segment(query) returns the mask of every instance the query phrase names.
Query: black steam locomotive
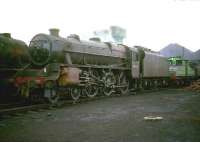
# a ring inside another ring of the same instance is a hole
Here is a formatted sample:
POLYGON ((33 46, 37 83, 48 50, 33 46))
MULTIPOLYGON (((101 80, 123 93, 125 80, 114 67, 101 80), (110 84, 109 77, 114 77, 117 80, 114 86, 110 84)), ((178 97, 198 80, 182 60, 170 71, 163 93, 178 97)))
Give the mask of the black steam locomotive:
POLYGON ((0 56, 2 62, 0 69, 3 74, 7 74, 8 69, 14 71, 3 79, 3 80, 8 82, 17 88, 20 95, 30 98, 36 98, 40 97, 48 98, 49 101, 53 103, 58 101, 58 99, 70 96, 72 99, 77 100, 82 96, 93 97, 102 94, 109 96, 115 93, 121 94, 125 94, 129 91, 144 88, 154 88, 168 86, 170 78, 169 73, 169 65, 167 59, 157 53, 141 47, 140 46, 130 47, 121 44, 117 45, 107 42, 102 42, 97 38, 91 38, 90 41, 81 41, 78 35, 71 35, 66 38, 59 37, 59 29, 50 29, 50 35, 42 34, 38 34, 32 38, 29 47, 20 41, 12 42, 16 40, 6 37, 0 36, 2 39, 2 43, 4 43, 3 39, 10 41, 11 45, 0 45, 0 50, 7 49, 0 52, 4 55, 0 56), (4 53, 9 54, 7 57, 4 53))

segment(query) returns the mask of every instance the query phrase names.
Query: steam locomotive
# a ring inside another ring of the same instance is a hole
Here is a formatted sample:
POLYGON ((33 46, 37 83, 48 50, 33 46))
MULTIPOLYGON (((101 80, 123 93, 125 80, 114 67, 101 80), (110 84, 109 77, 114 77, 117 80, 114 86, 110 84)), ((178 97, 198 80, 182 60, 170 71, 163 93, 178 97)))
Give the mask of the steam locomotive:
POLYGON ((5 100, 1 98, 5 98, 9 97, 5 94, 9 94, 12 90, 12 92, 17 92, 17 89, 15 88, 13 83, 9 83, 15 78, 15 76, 19 71, 23 69, 23 66, 29 62, 28 59, 28 47, 25 42, 21 41, 22 40, 13 39, 9 33, 2 33, 4 34, 0 34, 0 91, 1 97, 0 101, 4 101, 5 100))
POLYGON ((97 38, 91 38, 90 41, 81 41, 78 35, 71 35, 66 38, 59 37, 59 29, 50 29, 50 35, 44 34, 38 34, 34 36, 30 42, 29 46, 22 42, 11 38, 10 36, 1 35, 0 38, 0 51, 1 64, 0 69, 4 84, 7 82, 15 87, 20 95, 30 99, 47 98, 51 103, 55 103, 60 99, 70 96, 75 101, 82 97, 88 97, 92 98, 98 95, 103 94, 107 96, 117 93, 122 95, 127 93, 131 90, 162 87, 169 85, 170 77, 168 60, 159 54, 139 46, 129 47, 125 45, 119 44, 118 45, 107 42, 102 42, 97 38))

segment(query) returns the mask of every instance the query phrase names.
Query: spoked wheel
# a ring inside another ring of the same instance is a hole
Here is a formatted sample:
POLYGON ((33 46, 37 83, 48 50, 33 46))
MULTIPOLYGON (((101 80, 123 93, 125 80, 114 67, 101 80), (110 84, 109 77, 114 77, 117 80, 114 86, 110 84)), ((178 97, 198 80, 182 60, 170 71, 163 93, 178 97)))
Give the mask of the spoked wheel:
POLYGON ((29 97, 30 90, 28 82, 27 84, 23 84, 20 88, 19 90, 20 96, 27 98, 29 97))
POLYGON ((48 101, 49 102, 52 104, 57 104, 59 100, 59 96, 56 89, 54 88, 45 88, 44 93, 44 94, 48 101))
POLYGON ((84 92, 89 98, 92 98, 98 95, 99 91, 99 89, 96 83, 99 79, 99 75, 97 71, 93 70, 94 71, 90 71, 90 79, 91 77, 89 84, 85 87, 84 92))
POLYGON ((85 87, 84 91, 89 98, 91 98, 95 97, 98 93, 98 87, 94 85, 88 85, 90 86, 86 86, 86 89, 85 87))
POLYGON ((105 73, 105 76, 103 78, 104 83, 103 92, 105 96, 109 96, 115 92, 114 86, 116 82, 116 80, 114 74, 111 72, 107 72, 109 73, 105 73))
POLYGON ((44 97, 47 98, 48 102, 50 102, 52 104, 57 104, 59 100, 59 98, 60 98, 57 90, 56 83, 53 81, 47 81, 45 85, 44 93, 44 97))
POLYGON ((70 95, 73 100, 76 101, 80 98, 81 94, 81 89, 79 88, 71 88, 70 91, 70 95))
POLYGON ((119 76, 118 83, 119 87, 120 86, 119 90, 122 95, 126 94, 127 92, 128 94, 129 88, 129 81, 126 76, 122 71, 119 76))

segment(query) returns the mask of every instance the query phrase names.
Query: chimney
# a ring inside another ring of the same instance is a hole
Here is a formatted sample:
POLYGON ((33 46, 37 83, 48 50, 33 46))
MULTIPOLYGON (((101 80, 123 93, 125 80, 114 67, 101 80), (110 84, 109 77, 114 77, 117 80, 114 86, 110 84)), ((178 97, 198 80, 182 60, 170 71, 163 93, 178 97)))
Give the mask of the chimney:
POLYGON ((50 35, 54 36, 59 37, 59 29, 54 28, 50 28, 52 29, 49 29, 50 33, 50 35))

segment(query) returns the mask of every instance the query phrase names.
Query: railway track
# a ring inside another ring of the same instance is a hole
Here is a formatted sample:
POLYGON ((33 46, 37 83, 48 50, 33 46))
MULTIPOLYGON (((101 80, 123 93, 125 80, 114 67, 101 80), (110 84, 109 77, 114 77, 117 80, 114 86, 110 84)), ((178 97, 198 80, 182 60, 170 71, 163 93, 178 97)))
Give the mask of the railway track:
POLYGON ((11 108, 16 106, 20 106, 22 104, 20 103, 3 103, 5 104, 0 104, 0 110, 6 108, 11 108))
MULTIPOLYGON (((19 103, 13 104, 0 104, 0 120, 2 117, 3 119, 5 115, 7 119, 7 116, 14 116, 20 114, 20 115, 29 111, 35 111, 46 110, 54 108, 60 108, 66 106, 72 105, 74 104, 78 104, 91 101, 97 100, 105 98, 120 97, 119 93, 118 95, 117 93, 116 95, 108 97, 106 96, 98 96, 93 98, 89 98, 85 97, 86 98, 81 98, 81 99, 77 101, 69 100, 63 100, 61 101, 57 104, 53 104, 53 105, 48 103, 38 104, 27 105, 27 104, 23 106, 23 105, 19 103), (3 107, 5 108, 2 108, 3 107)), ((152 92, 164 90, 165 89, 157 89, 155 90, 147 90, 139 91, 131 93, 132 94, 139 93, 141 94, 146 93, 150 93, 152 92)), ((166 89, 168 88, 164 88, 166 89)), ((126 96, 128 96, 127 94, 126 96)))
POLYGON ((16 113, 23 113, 31 110, 46 109, 49 107, 49 104, 37 104, 33 105, 23 106, 11 108, 3 109, 0 110, 0 116, 7 115, 14 115, 16 113))
POLYGON ((8 116, 14 116, 16 115, 25 113, 29 111, 40 111, 41 109, 46 110, 54 108, 58 108, 74 104, 78 104, 89 101, 93 100, 102 99, 100 98, 104 98, 107 96, 98 96, 100 97, 90 98, 82 98, 82 99, 77 101, 69 100, 63 100, 58 102, 60 103, 56 104, 50 104, 48 103, 27 105, 27 104, 23 106, 24 105, 19 103, 13 104, 0 104, 0 119, 8 116))

